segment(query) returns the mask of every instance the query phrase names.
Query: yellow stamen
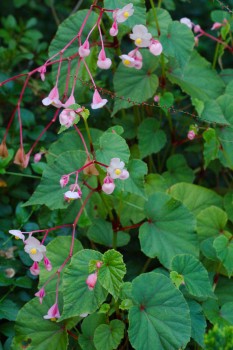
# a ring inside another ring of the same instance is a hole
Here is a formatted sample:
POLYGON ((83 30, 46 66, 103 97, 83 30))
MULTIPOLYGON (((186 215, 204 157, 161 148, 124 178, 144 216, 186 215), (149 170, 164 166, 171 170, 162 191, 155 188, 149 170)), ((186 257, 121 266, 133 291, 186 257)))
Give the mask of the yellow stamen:
POLYGON ((117 168, 116 170, 115 168, 115 173, 116 175, 120 175, 122 171, 121 170, 117 168))
POLYGON ((49 319, 53 322, 57 322, 55 321, 58 319, 54 318, 49 319))
POLYGON ((129 12, 127 11, 126 10, 123 14, 124 17, 127 18, 129 17, 129 12))
POLYGON ((15 236, 15 239, 17 240, 21 239, 17 236, 15 236))
POLYGON ((131 61, 130 63, 130 60, 126 59, 122 62, 126 65, 130 65, 131 61))
POLYGON ((36 248, 32 248, 30 251, 31 254, 34 255, 37 253, 37 249, 36 248))
POLYGON ((139 45, 140 44, 142 43, 142 39, 141 38, 137 38, 135 41, 135 43, 139 45))

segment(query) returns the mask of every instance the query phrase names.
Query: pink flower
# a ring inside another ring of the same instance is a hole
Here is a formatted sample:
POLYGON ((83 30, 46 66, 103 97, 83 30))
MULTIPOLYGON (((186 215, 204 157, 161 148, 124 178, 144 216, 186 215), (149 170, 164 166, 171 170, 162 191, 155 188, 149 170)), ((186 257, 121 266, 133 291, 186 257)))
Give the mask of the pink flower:
POLYGON ((52 269, 52 265, 49 259, 45 256, 44 257, 44 265, 47 271, 51 271, 52 269))
POLYGON ((151 41, 151 45, 149 46, 149 50, 153 55, 157 56, 161 54, 163 50, 163 48, 160 42, 157 40, 152 39, 151 41))
POLYGON ((119 56, 121 59, 123 64, 128 67, 134 67, 135 65, 135 60, 132 56, 131 58, 129 55, 122 54, 124 55, 119 56))
POLYGON ((31 267, 30 266, 30 271, 32 275, 36 276, 39 275, 40 271, 40 270, 38 262, 35 261, 31 267))
POLYGON ((215 22, 211 28, 211 30, 215 30, 218 29, 223 26, 223 24, 219 22, 215 22))
POLYGON ((78 194, 80 199, 82 196, 82 192, 80 186, 79 187, 78 183, 73 183, 75 184, 71 184, 70 187, 70 191, 74 192, 75 190, 78 194))
POLYGON ((115 36, 118 34, 118 26, 117 21, 114 21, 112 25, 112 26, 109 31, 110 35, 114 37, 115 36))
POLYGON ((105 53, 104 49, 101 49, 101 50, 98 56, 97 66, 102 69, 109 69, 112 63, 111 59, 107 58, 105 53))
POLYGON ((136 46, 141 47, 149 47, 150 45, 150 41, 152 37, 153 36, 149 33, 147 28, 143 25, 135 25, 132 30, 133 32, 130 36, 131 39, 134 40, 136 46))
POLYGON ((128 178, 129 176, 128 170, 124 169, 125 163, 118 158, 112 158, 110 164, 110 165, 107 169, 108 174, 109 174, 112 179, 116 179, 118 178, 124 180, 128 178))
POLYGON ((65 104, 61 105, 65 108, 67 108, 72 105, 75 104, 75 100, 73 94, 67 99, 66 103, 65 101, 65 104))
POLYGON ((89 41, 87 40, 83 43, 84 44, 80 46, 78 51, 81 58, 84 57, 85 57, 89 56, 90 52, 89 45, 89 41))
POLYGON ((50 320, 54 321, 58 318, 60 318, 60 314, 57 302, 48 310, 47 316, 46 314, 44 317, 44 319, 52 319, 50 320))
POLYGON ((102 99, 96 88, 95 91, 93 95, 93 100, 91 106, 92 109, 98 109, 104 106, 108 101, 107 99, 102 99))
POLYGON ((79 193, 78 192, 68 191, 65 193, 64 194, 64 199, 69 202, 79 198, 81 198, 79 193))
POLYGON ((193 140, 194 139, 196 135, 194 131, 192 130, 191 129, 188 133, 187 137, 189 140, 193 140))
POLYGON ((201 27, 199 26, 201 25, 195 25, 193 29, 194 33, 198 33, 202 31, 201 27))
POLYGON ((34 163, 36 163, 40 161, 42 157, 42 155, 39 151, 39 153, 36 153, 34 156, 34 163))
POLYGON ((184 24, 191 29, 192 29, 193 24, 192 23, 190 19, 185 17, 180 19, 180 23, 184 24))
POLYGON ((115 187, 114 181, 111 177, 107 175, 104 179, 104 184, 103 182, 102 188, 103 192, 107 193, 105 194, 110 194, 114 191, 115 187))
POLYGON ((25 238, 25 237, 20 230, 9 230, 9 233, 13 235, 15 238, 16 239, 22 239, 24 242, 25 238))
POLYGON ((55 86, 50 92, 48 96, 49 97, 47 97, 42 100, 42 104, 46 106, 51 105, 51 104, 56 107, 59 108, 63 105, 62 104, 60 100, 59 99, 59 94, 57 86, 55 86))
POLYGON ((25 246, 24 248, 25 252, 29 254, 30 258, 36 262, 38 262, 42 260, 46 251, 46 247, 40 243, 40 241, 33 237, 29 237, 25 242, 25 246))
POLYGON ((62 188, 66 186, 68 184, 69 180, 69 175, 63 175, 60 180, 60 185, 62 188))
POLYGON ((40 304, 42 304, 43 298, 44 298, 46 294, 45 295, 45 290, 46 289, 42 288, 36 293, 35 292, 35 296, 39 297, 40 304))
POLYGON ((143 64, 143 62, 142 64, 143 58, 139 50, 137 48, 133 50, 128 53, 128 56, 133 58, 134 60, 134 68, 139 69, 141 69, 143 64))
POLYGON ((133 15, 134 12, 133 5, 132 3, 129 3, 121 9, 114 11, 113 16, 115 20, 119 23, 122 23, 126 21, 129 17, 133 15))
POLYGON ((159 95, 155 95, 154 98, 154 100, 157 104, 160 100, 160 96, 159 95))
POLYGON ((91 290, 91 292, 94 288, 97 281, 97 272, 91 274, 87 277, 86 282, 87 286, 88 285, 89 290, 91 290))
POLYGON ((40 77, 43 82, 45 80, 46 66, 47 65, 44 65, 40 67, 36 70, 40 73, 40 77))
POLYGON ((75 121, 76 114, 72 109, 68 109, 68 108, 62 111, 59 116, 59 121, 61 125, 66 127, 67 128, 68 128, 73 125, 74 119, 75 121))

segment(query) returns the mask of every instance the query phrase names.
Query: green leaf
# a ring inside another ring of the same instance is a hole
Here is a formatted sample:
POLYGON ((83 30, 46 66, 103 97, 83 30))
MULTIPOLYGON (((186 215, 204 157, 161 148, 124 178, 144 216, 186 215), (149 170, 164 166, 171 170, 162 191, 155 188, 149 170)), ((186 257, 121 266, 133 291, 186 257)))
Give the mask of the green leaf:
POLYGON ((197 217, 197 231, 199 240, 201 241, 210 237, 217 236, 222 233, 228 220, 227 215, 223 210, 219 208, 214 206, 210 206, 199 213, 197 217))
POLYGON ((201 119, 202 119, 205 121, 217 123, 226 125, 230 125, 230 124, 226 119, 222 110, 218 103, 214 100, 209 100, 211 101, 205 101, 203 111, 199 114, 201 119))
POLYGON ((118 320, 112 320, 108 325, 106 324, 99 325, 96 329, 94 335, 94 343, 97 350, 110 350, 117 349, 117 348, 121 341, 124 335, 124 324, 122 321, 118 320))
POLYGON ((158 153, 165 145, 167 140, 166 135, 164 131, 160 129, 160 124, 157 120, 150 118, 148 118, 143 120, 138 129, 138 133, 139 147, 141 158, 145 158, 145 157, 154 153, 158 153))
POLYGON ((226 326, 232 324, 233 326, 233 319, 232 314, 233 316, 233 302, 230 302, 226 303, 220 308, 217 301, 213 300, 207 300, 207 301, 203 303, 203 308, 206 318, 213 324, 219 323, 217 324, 220 326, 226 326))
POLYGON ((187 299, 186 301, 188 304, 190 310, 191 322, 191 326, 192 328, 191 333, 191 337, 202 347, 204 347, 204 337, 206 326, 206 322, 201 305, 196 302, 193 300, 187 299))
POLYGON ((102 324, 106 322, 106 316, 102 314, 99 314, 95 313, 91 315, 90 315, 83 320, 81 327, 82 334, 80 334, 78 340, 80 345, 83 350, 96 350, 93 339, 94 337, 94 333, 97 327, 102 324))
MULTIPOLYGON (((50 261, 52 265, 52 271, 47 271, 42 263, 40 267, 39 284, 40 289, 48 279, 56 272, 66 259, 68 257, 71 245, 72 239, 71 237, 60 236, 53 239, 46 247, 47 251, 46 250, 46 255, 50 261)), ((56 279, 52 279, 46 287, 46 291, 54 291, 56 288, 56 279)), ((82 245, 76 238, 74 241, 73 254, 74 254, 82 249, 82 245)), ((61 280, 61 286, 62 284, 62 280, 64 269, 60 272, 61 280)))
POLYGON ((232 223, 233 221, 233 192, 228 190, 228 191, 224 197, 224 208, 228 216, 228 218, 232 223))
POLYGON ((170 273, 170 277, 172 281, 176 286, 178 289, 179 287, 179 286, 184 284, 184 279, 183 275, 179 274, 175 271, 171 271, 170 273))
POLYGON ((147 164, 142 161, 138 159, 131 159, 128 164, 127 169, 129 173, 129 178, 123 181, 122 180, 118 180, 116 181, 118 189, 124 191, 129 192, 133 194, 145 197, 144 188, 144 182, 145 174, 146 176, 148 170, 147 168, 147 164))
MULTIPOLYGON (((60 52, 71 39, 77 36, 79 30, 89 10, 81 10, 70 16, 59 25, 58 30, 56 34, 49 47, 49 58, 55 54, 60 52)), ((91 29, 93 25, 97 22, 98 18, 98 14, 92 11, 90 14, 82 32, 82 42, 84 41, 91 29)), ((76 53, 77 53, 77 39, 64 51, 63 57, 68 57, 76 53)), ((96 34, 94 32, 94 38, 96 38, 96 34)))
POLYGON ((44 350, 48 348, 51 350, 66 350, 68 343, 68 336, 65 323, 53 322, 49 320, 46 320, 42 317, 47 314, 48 309, 54 304, 55 296, 50 294, 45 297, 42 305, 39 303, 38 298, 35 298, 23 306, 23 308, 19 311, 16 322, 15 329, 16 335, 13 342, 13 349, 17 350, 21 350, 23 348, 23 344, 27 343, 30 344, 30 349, 35 350, 44 350))
POLYGON ((175 271, 183 276, 185 286, 190 294, 196 297, 200 298, 215 297, 214 293, 213 293, 209 278, 208 273, 202 264, 198 259, 191 255, 185 254, 181 254, 174 257, 171 264, 171 270, 175 271))
POLYGON ((145 205, 145 211, 149 221, 145 223, 139 228, 139 238, 141 245, 141 249, 148 257, 157 257, 164 266, 169 268, 173 257, 178 254, 185 253, 196 255, 198 254, 197 241, 195 230, 195 219, 193 215, 181 202, 177 201, 168 195, 163 193, 158 192, 148 198, 148 201, 145 205))
POLYGON ((155 349, 166 350, 176 350, 186 345, 189 340, 191 333, 191 322, 188 307, 182 294, 172 283, 168 278, 158 273, 151 272, 138 276, 133 282, 133 287, 132 292, 135 304, 129 311, 129 338, 132 345, 136 350, 151 349, 152 344, 155 349))
POLYGON ((6 319, 10 321, 15 321, 16 319, 17 314, 19 310, 19 309, 18 305, 9 299, 4 299, 0 301, 0 319, 6 319))
POLYGON ((149 174, 146 176, 145 189, 147 196, 148 196, 155 193, 156 192, 165 192, 168 190, 169 186, 169 185, 166 181, 161 175, 157 174, 149 174))
POLYGON ((218 158, 218 154, 220 146, 220 143, 217 137, 215 129, 211 128, 208 128, 203 134, 203 139, 205 140, 204 147, 204 153, 203 151, 205 163, 205 168, 207 168, 207 167, 211 161, 217 158, 218 158))
POLYGON ((181 68, 185 67, 188 62, 194 46, 194 36, 191 30, 185 25, 179 22, 175 21, 169 24, 167 33, 162 35, 160 38, 163 48, 163 52, 166 56, 175 58, 181 68))
MULTIPOLYGON (((53 164, 47 166, 43 174, 41 182, 31 197, 23 206, 34 205, 45 205, 51 209, 62 209, 68 207, 68 203, 64 200, 64 193, 69 190, 65 188, 61 188, 60 183, 60 179, 64 174, 68 174, 80 168, 84 165, 86 158, 86 153, 82 151, 68 151, 58 156, 56 160, 53 164)), ((72 175, 73 183, 75 182, 75 175, 72 175)), ((69 182, 72 183, 72 180, 69 182)))
MULTIPOLYGON (((158 21, 161 34, 163 35, 167 34, 168 30, 169 24, 172 23, 172 19, 168 11, 165 10, 161 8, 157 8, 156 11, 157 19, 158 21)), ((153 9, 150 9, 147 13, 147 26, 148 30, 152 35, 153 37, 157 37, 158 35, 157 29, 155 23, 155 18, 153 9)))
MULTIPOLYGON (((96 243, 98 243, 104 245, 108 247, 112 247, 113 243, 113 236, 114 236, 112 227, 111 223, 99 218, 98 218, 94 220, 87 233, 88 238, 96 243)), ((128 244, 130 238, 129 234, 124 232, 119 231, 116 233, 117 237, 117 246, 120 247, 128 244)))
MULTIPOLYGON (((170 73, 168 73, 168 77, 171 82, 180 86, 183 91, 191 96, 191 97, 196 98, 202 101, 206 101, 210 99, 216 99, 222 92, 224 88, 224 83, 210 65, 210 63, 202 57, 194 50, 190 59, 184 69, 178 68, 173 64, 170 68, 170 73), (208 81, 208 84, 205 83, 208 81)), ((218 120, 215 121, 218 122, 218 120)))
POLYGON ((179 183, 172 186, 169 190, 169 194, 176 199, 182 202, 195 216, 201 211, 206 208, 210 207, 212 205, 218 206, 222 207, 222 198, 218 194, 211 190, 207 188, 192 184, 184 183, 179 183))
POLYGON ((139 104, 146 101, 154 95, 157 89, 158 85, 158 77, 152 72, 158 67, 159 58, 153 56, 152 60, 150 52, 143 52, 143 65, 141 69, 137 70, 133 68, 125 67, 122 62, 119 65, 114 76, 114 88, 115 92, 118 97, 123 97, 127 100, 116 99, 114 104, 113 115, 118 111, 123 108, 128 108, 134 105, 134 102, 139 103, 139 104))
POLYGON ((178 182, 190 182, 192 183, 194 179, 194 175, 193 171, 187 164, 186 160, 184 156, 180 154, 176 154, 169 157, 166 163, 168 171, 163 173, 162 176, 164 177, 168 184, 172 185, 178 182))
POLYGON ((100 269, 98 275, 98 279, 101 285, 111 294, 112 294, 115 299, 117 299, 119 295, 120 289, 122 285, 123 281, 122 280, 126 272, 126 268, 124 263, 123 260, 122 254, 121 254, 113 249, 104 253, 102 261, 103 261, 103 264, 100 269))
POLYGON ((107 291, 103 289, 99 282, 99 277, 94 289, 90 291, 86 283, 86 280, 89 274, 89 262, 92 260, 102 260, 102 254, 96 251, 86 249, 77 253, 72 257, 70 265, 66 268, 63 277, 64 302, 64 307, 62 315, 60 320, 66 319, 70 317, 77 316, 86 313, 91 313, 95 312, 105 299, 107 295, 107 291))
POLYGON ((228 273, 229 278, 230 278, 233 272, 233 243, 231 234, 229 238, 228 239, 225 235, 221 235, 215 239, 213 243, 213 247, 215 248, 217 255, 217 256, 221 262, 222 262, 228 273))
POLYGON ((137 195, 126 193, 121 193, 118 203, 115 206, 116 209, 119 208, 118 205, 120 205, 120 211, 121 222, 123 226, 125 226, 130 225, 132 221, 134 224, 139 222, 143 220, 145 218, 144 207, 145 203, 145 199, 142 197, 137 195))
POLYGON ((226 277, 220 276, 216 287, 215 292, 218 297, 219 304, 222 305, 227 302, 233 302, 233 280, 232 278, 230 279, 226 277))
POLYGON ((113 133, 105 132, 99 139, 99 149, 97 149, 96 154, 96 159, 100 162, 104 163, 107 165, 109 165, 112 158, 120 158, 121 161, 128 162, 130 154, 128 146, 126 142, 122 137, 115 133, 113 133))

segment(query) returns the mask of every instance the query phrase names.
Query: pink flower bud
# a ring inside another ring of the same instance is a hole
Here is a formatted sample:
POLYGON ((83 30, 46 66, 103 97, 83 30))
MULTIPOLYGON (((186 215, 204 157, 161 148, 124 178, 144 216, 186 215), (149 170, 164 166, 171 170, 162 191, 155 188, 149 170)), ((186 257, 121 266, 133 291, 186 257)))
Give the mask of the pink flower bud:
POLYGON ((91 274, 87 277, 86 282, 87 286, 88 285, 89 290, 91 290, 91 292, 94 288, 97 281, 97 272, 91 274))
POLYGON ((189 140, 193 140, 194 139, 196 135, 194 131, 192 130, 191 129, 188 133, 187 137, 189 140))
POLYGON ((35 292, 35 296, 39 297, 40 304, 42 304, 43 298, 44 298, 46 294, 45 295, 45 290, 46 289, 42 288, 36 293, 35 292))
POLYGON ((101 267, 103 263, 102 261, 97 261, 96 264, 97 269, 101 268, 101 267))
POLYGON ((78 52, 79 50, 79 53, 80 57, 85 57, 89 56, 90 53, 89 44, 88 40, 86 40, 83 45, 80 46, 78 52))
POLYGON ((60 185, 62 188, 66 186, 68 184, 69 180, 69 175, 63 175, 60 180, 60 185))
POLYGON ((44 259, 44 265, 47 271, 51 271, 52 269, 52 265, 49 259, 45 256, 44 259))
POLYGON ((114 21, 111 28, 110 29, 109 34, 110 32, 110 35, 114 37, 115 36, 118 34, 118 28, 117 21, 114 21))
POLYGON ((163 48, 160 42, 157 40, 152 39, 151 41, 151 45, 149 46, 149 50, 153 55, 157 56, 161 54, 163 50, 163 48))
POLYGON ((52 306, 49 310, 48 309, 47 315, 44 316, 44 319, 49 319, 54 320, 58 318, 60 318, 60 314, 57 302, 53 305, 52 306))
POLYGON ((40 161, 42 157, 42 155, 39 151, 39 153, 36 153, 34 156, 34 162, 36 163, 40 161))
POLYGON ((211 30, 215 30, 218 29, 223 26, 223 24, 219 22, 215 22, 211 28, 211 30))
POLYGON ((59 120, 61 125, 66 127, 67 128, 68 128, 73 125, 74 119, 75 121, 76 113, 71 109, 65 109, 60 113, 59 118, 59 120))
POLYGON ((154 100, 157 104, 160 100, 160 96, 159 95, 155 95, 154 98, 154 100))
POLYGON ((45 80, 46 66, 47 65, 44 65, 40 67, 36 70, 40 73, 40 77, 43 82, 45 80))
POLYGON ((101 50, 98 56, 97 66, 102 69, 109 69, 112 63, 111 59, 107 58, 105 53, 104 49, 101 49, 101 50))
POLYGON ((194 29, 194 33, 198 33, 202 31, 200 25, 195 25, 193 31, 194 29))
POLYGON ((36 276, 39 275, 40 271, 39 265, 37 261, 34 261, 33 265, 30 267, 30 271, 32 275, 36 276))
POLYGON ((93 96, 93 98, 91 106, 92 109, 98 109, 103 107, 108 101, 107 99, 102 99, 97 89, 95 89, 93 96))
POLYGON ((104 179, 104 182, 102 186, 102 190, 107 194, 111 194, 114 191, 115 187, 114 181, 110 176, 106 176, 104 179))

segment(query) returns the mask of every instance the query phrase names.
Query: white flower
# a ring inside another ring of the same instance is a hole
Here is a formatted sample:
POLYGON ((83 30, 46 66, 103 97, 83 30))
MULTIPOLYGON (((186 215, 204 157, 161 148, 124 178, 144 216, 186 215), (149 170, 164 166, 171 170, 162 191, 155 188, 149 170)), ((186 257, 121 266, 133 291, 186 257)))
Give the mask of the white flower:
POLYGON ((121 9, 115 11, 113 15, 114 17, 118 23, 122 23, 126 21, 129 17, 133 15, 134 11, 133 4, 131 3, 129 3, 121 9))
POLYGON ((62 105, 61 101, 59 99, 59 92, 57 86, 55 86, 50 92, 48 96, 42 100, 42 104, 45 106, 52 105, 58 108, 60 108, 62 105))
POLYGON ((25 237, 20 230, 9 230, 9 233, 15 236, 15 239, 22 239, 24 242, 25 238, 25 237))
POLYGON ((108 174, 109 174, 112 179, 116 179, 118 178, 124 180, 128 178, 129 176, 128 170, 124 169, 125 163, 118 158, 112 158, 110 164, 110 165, 107 169, 108 174))
POLYGON ((153 55, 157 56, 161 54, 163 50, 163 48, 160 42, 157 40, 152 39, 151 42, 150 47, 149 45, 149 50, 153 55))
POLYGON ((81 198, 79 193, 78 192, 68 191, 64 193, 64 198, 67 200, 74 200, 80 198, 81 198))
POLYGON ((139 47, 149 47, 150 45, 150 41, 152 37, 152 35, 148 32, 147 28, 143 25, 135 25, 133 28, 133 34, 130 34, 130 38, 135 41, 135 45, 139 47))
POLYGON ((128 55, 122 54, 124 55, 119 56, 121 59, 123 64, 128 67, 134 67, 135 63, 135 59, 131 57, 128 55))
POLYGON ((26 253, 28 253, 32 260, 37 262, 41 261, 44 257, 44 253, 46 252, 46 247, 40 243, 40 241, 33 237, 29 237, 25 242, 25 246, 24 249, 26 253))
POLYGON ((61 125, 66 127, 67 128, 68 128, 73 125, 74 119, 75 121, 76 114, 73 110, 66 108, 60 113, 59 117, 59 121, 61 125))
POLYGON ((180 19, 180 23, 184 24, 191 29, 192 29, 193 24, 192 23, 190 19, 185 17, 180 19))

